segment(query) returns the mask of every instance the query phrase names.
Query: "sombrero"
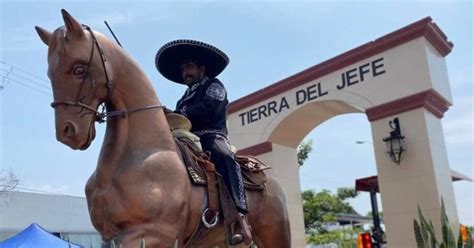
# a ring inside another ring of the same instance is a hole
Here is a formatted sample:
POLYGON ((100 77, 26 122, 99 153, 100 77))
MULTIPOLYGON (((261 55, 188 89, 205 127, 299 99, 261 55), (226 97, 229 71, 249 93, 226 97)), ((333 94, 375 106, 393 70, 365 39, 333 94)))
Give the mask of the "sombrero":
POLYGON ((155 64, 158 71, 166 78, 177 83, 184 84, 180 69, 182 63, 187 60, 196 61, 205 66, 206 76, 211 78, 215 77, 221 73, 229 63, 229 59, 225 53, 219 49, 206 43, 198 41, 185 39, 172 41, 162 46, 158 51, 155 58, 155 64))

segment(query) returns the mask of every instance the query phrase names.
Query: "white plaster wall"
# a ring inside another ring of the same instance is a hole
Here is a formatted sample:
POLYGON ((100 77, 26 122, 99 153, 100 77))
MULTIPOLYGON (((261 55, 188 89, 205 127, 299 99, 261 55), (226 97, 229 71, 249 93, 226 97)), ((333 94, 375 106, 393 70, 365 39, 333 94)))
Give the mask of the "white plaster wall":
POLYGON ((429 67, 430 79, 432 84, 432 88, 434 89, 449 102, 452 103, 452 95, 449 81, 447 68, 445 59, 436 50, 429 42, 425 46, 425 51, 429 67))
POLYGON ((446 150, 444 146, 443 134, 440 120, 422 107, 414 110, 397 115, 400 121, 401 131, 405 138, 407 151, 400 165, 394 164, 386 153, 385 143, 381 140, 387 136, 390 130, 388 123, 393 117, 381 119, 371 123, 379 183, 384 213, 384 221, 386 225, 388 242, 391 247, 416 247, 413 228, 413 220, 418 218, 417 206, 420 206, 425 217, 433 221, 436 230, 440 233, 441 196, 443 196, 450 221, 454 231, 458 230, 458 221, 446 150))
POLYGON ((304 223, 299 175, 298 170, 293 169, 298 167, 296 157, 297 153, 296 149, 276 144, 273 144, 273 152, 257 156, 264 162, 272 166, 272 170, 267 170, 268 174, 274 176, 279 184, 283 186, 283 190, 286 198, 290 223, 292 239, 292 247, 305 247, 306 243, 305 236, 304 223))
POLYGON ((425 110, 424 112, 430 141, 430 147, 433 164, 432 166, 435 171, 434 175, 436 179, 438 194, 440 199, 443 198, 445 203, 446 211, 455 235, 458 233, 459 228, 458 224, 459 222, 454 192, 452 184, 451 175, 448 158, 445 139, 441 120, 439 119, 431 113, 425 110))
POLYGON ((56 232, 96 232, 90 220, 86 199, 83 197, 77 197, 58 195, 52 195, 31 193, 19 192, 5 192, 0 195, 0 230, 21 231, 32 223, 37 223, 49 231, 56 232))

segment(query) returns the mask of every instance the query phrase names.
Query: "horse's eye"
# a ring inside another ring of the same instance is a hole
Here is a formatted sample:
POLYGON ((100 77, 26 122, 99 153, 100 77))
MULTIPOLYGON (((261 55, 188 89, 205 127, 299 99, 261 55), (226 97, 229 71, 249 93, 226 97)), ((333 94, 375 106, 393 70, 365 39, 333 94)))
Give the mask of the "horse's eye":
POLYGON ((80 65, 76 65, 73 70, 73 74, 76 75, 81 75, 85 73, 85 71, 86 71, 84 66, 80 65))

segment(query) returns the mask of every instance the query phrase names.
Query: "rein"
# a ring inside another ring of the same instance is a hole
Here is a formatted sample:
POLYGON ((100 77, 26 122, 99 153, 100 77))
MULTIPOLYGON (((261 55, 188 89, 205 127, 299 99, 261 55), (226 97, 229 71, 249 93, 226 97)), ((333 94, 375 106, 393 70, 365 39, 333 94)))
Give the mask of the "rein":
POLYGON ((111 111, 102 111, 100 112, 86 104, 83 103, 79 101, 73 102, 75 101, 56 101, 50 104, 54 108, 60 105, 74 106, 84 108, 90 111, 96 115, 96 122, 101 123, 105 122, 105 119, 111 117, 119 116, 123 118, 126 118, 130 113, 157 108, 167 108, 163 105, 153 105, 139 108, 131 109, 127 110, 127 109, 123 110, 111 111))
MULTIPOLYGON (((95 122, 102 123, 106 121, 106 118, 118 116, 125 118, 131 113, 157 108, 167 108, 163 105, 154 105, 131 109, 118 110, 114 111, 106 111, 105 106, 100 112, 95 108, 91 106, 82 102, 82 98, 83 99, 87 97, 79 97, 85 82, 86 77, 84 77, 82 81, 80 91, 79 89, 77 100, 73 101, 69 101, 65 100, 61 101, 53 101, 50 107, 55 108, 60 105, 69 106, 82 107, 80 108, 85 109, 96 115, 95 116, 95 122)), ((107 61, 106 57, 97 40, 92 30, 86 25, 81 25, 91 34, 92 40, 92 45, 90 57, 87 65, 86 72, 92 79, 92 86, 95 87, 95 81, 92 77, 89 70, 91 65, 94 53, 95 47, 96 45, 101 59, 103 69, 105 74, 106 84, 108 91, 106 100, 104 102, 112 98, 113 90, 113 80, 109 76, 106 65, 107 61)))

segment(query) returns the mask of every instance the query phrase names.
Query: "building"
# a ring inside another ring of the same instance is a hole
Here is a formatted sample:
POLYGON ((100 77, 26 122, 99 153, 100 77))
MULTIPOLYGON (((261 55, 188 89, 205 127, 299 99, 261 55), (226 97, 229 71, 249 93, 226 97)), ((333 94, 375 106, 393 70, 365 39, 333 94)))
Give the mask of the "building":
POLYGON ((61 195, 53 195, 23 192, 10 191, 0 193, 0 242, 16 234, 26 228, 32 223, 38 223, 48 231, 61 238, 83 246, 89 248, 101 248, 101 237, 94 228, 91 223, 85 197, 80 197, 61 195))

